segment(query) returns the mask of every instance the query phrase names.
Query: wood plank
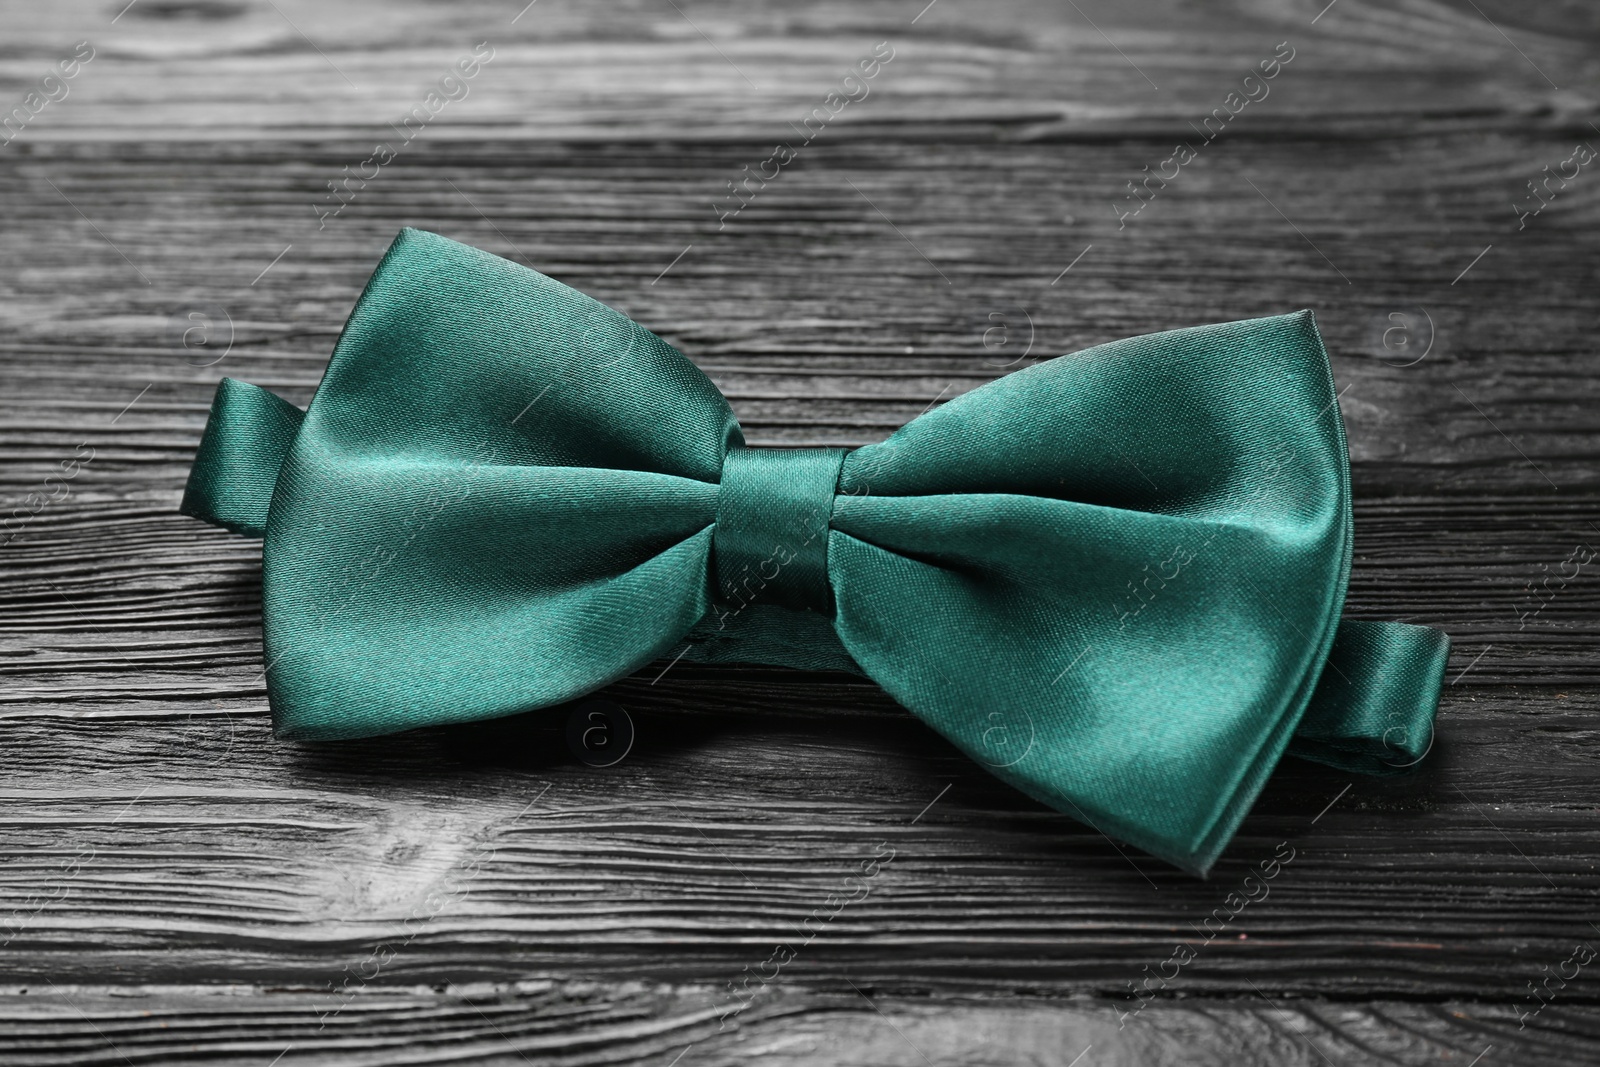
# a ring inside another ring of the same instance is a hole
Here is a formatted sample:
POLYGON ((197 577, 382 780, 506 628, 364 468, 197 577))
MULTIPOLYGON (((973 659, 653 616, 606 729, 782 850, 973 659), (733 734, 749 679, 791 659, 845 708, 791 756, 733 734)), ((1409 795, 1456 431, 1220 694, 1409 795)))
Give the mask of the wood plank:
POLYGON ((1585 175, 1519 229, 1528 183, 1596 133, 1593 11, 1492 2, 1230 4, 778 4, 384 5, 141 0, 127 9, 74 2, 7 11, 0 80, 15 100, 80 38, 94 41, 95 59, 0 154, 0 517, 0 723, 8 753, 0 810, 0 1061, 23 1063, 673 1063, 1073 1063, 1134 1063, 1599 1062, 1600 988, 1586 968, 1541 1011, 1529 988, 1593 938, 1600 841, 1594 822, 1597 590, 1593 571, 1544 584, 1598 530, 1593 276, 1600 187, 1585 175), (273 741, 261 682, 259 547, 174 514, 215 380, 227 373, 308 401, 345 315, 399 226, 420 225, 527 262, 621 308, 681 347, 726 391, 754 443, 857 445, 881 438, 926 408, 1040 358, 1137 333, 1314 306, 1328 342, 1352 447, 1357 539, 1349 612, 1442 625, 1456 641, 1435 750, 1417 774, 1373 781, 1286 761, 1210 882, 1197 882, 1017 796, 859 679, 770 670, 658 667, 612 687, 641 728, 631 757, 603 772, 570 759, 556 713, 329 747, 273 741), (726 183, 758 164, 879 39, 897 48, 866 99, 851 105, 725 227, 726 183), (486 38, 496 59, 322 229, 328 182, 365 159, 449 63, 486 38), (1270 91, 1120 228, 1128 189, 1284 39, 1297 50, 1270 91), (1296 858, 1214 938, 1202 924, 1282 842, 1296 858), (819 922, 792 962, 720 1031, 741 982, 819 922), (1198 954, 1130 1023, 1131 987, 1181 945, 1198 954), (92 448, 63 494, 33 514, 46 475, 92 448), (895 853, 823 924, 841 890, 887 847, 895 853), (191 312, 211 315, 215 348, 184 347, 191 312))
POLYGON ((0 1051, 43 1065, 112 1065, 177 1061, 262 1065, 282 1054, 282 1063, 405 1064, 460 1062, 492 1064, 550 1063, 571 1067, 639 1063, 705 1067, 759 1063, 786 1067, 925 1066, 934 1059, 971 1064, 1089 1064, 1130 1067, 1171 1059, 1219 1067, 1308 1067, 1379 1062, 1468 1064, 1487 1050, 1503 1061, 1592 1064, 1598 1026, 1591 1010, 1551 1005, 1524 1031, 1512 1012, 1465 1003, 1335 1005, 1233 1000, 1154 1005, 1128 1020, 1109 1007, 1017 999, 1005 1005, 978 998, 931 1003, 866 984, 827 993, 771 988, 720 1032, 716 990, 664 987, 644 981, 606 989, 590 983, 523 982, 513 986, 453 984, 442 989, 364 987, 332 993, 236 986, 214 992, 174 986, 108 994, 98 989, 61 985, 48 994, 34 990, 0 993, 0 1015, 17 1021, 0 1035, 0 1051))
POLYGON ((17 143, 263 140, 289 141, 388 131, 478 42, 489 42, 495 56, 416 138, 495 137, 630 142, 675 138, 786 138, 878 41, 890 41, 896 57, 827 127, 826 137, 1039 137, 1067 134, 1183 136, 1283 40, 1291 42, 1295 58, 1264 100, 1272 125, 1356 132, 1475 125, 1518 129, 1576 109, 1597 78, 1589 59, 1594 16, 1578 5, 1533 12, 1510 0, 1413 4, 1398 12, 1346 0, 1319 18, 1322 3, 1185 3, 1169 0, 1073 7, 1032 0, 999 12, 979 0, 842 4, 632 3, 568 5, 471 2, 440 7, 411 0, 382 6, 317 4, 315 0, 138 2, 113 22, 119 6, 72 0, 8 14, 8 45, 0 73, 20 87, 36 81, 85 38, 97 49, 60 103, 45 106, 17 143))
MULTIPOLYGON (((561 741, 564 712, 340 745, 305 746, 270 739, 262 698, 124 688, 110 714, 65 703, 12 712, 5 722, 16 755, 0 800, 4 897, 23 902, 0 982, 93 981, 110 953, 124 981, 296 983, 398 940, 409 946, 391 973, 414 983, 572 978, 713 983, 759 947, 824 928, 793 980, 907 982, 946 993, 1027 989, 1054 996, 1116 992, 1185 943, 1202 956, 1183 981, 1197 995, 1238 991, 1246 978, 1280 995, 1445 995, 1508 1002, 1589 933, 1583 919, 1600 881, 1590 791, 1595 691, 1550 694, 1453 686, 1442 716, 1441 740, 1423 771, 1395 780, 1358 779, 1288 760, 1208 883, 1180 874, 1015 795, 863 682, 681 667, 655 686, 642 678, 615 688, 639 724, 635 752, 604 772, 574 762, 561 741), (1294 856, 1263 898, 1220 927, 1210 917, 1280 845, 1294 856)), ((1587 976, 1568 995, 1594 994, 1587 976)))

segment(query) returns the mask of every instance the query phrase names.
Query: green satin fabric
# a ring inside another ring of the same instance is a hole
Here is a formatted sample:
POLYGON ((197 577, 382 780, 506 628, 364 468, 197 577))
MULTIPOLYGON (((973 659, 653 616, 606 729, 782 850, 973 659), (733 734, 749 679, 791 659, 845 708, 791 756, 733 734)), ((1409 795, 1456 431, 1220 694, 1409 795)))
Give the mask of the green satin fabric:
POLYGON ((851 451, 748 449, 727 401, 685 356, 620 314, 541 274, 429 233, 404 230, 379 265, 344 330, 317 395, 304 415, 267 393, 227 379, 220 386, 182 510, 242 533, 262 536, 267 680, 277 733, 295 739, 349 738, 506 715, 572 700, 667 656, 862 673, 996 775, 1037 799, 1188 870, 1204 873, 1220 853, 1285 751, 1355 771, 1381 774, 1416 763, 1427 749, 1449 640, 1434 629, 1340 620, 1352 551, 1348 457, 1327 357, 1309 312, 1126 339, 1020 370, 924 414, 883 442, 851 451))
POLYGON ((764 600, 797 608, 831 613, 832 601, 827 564, 828 536, 841 465, 847 452, 841 449, 766 449, 734 448, 727 453, 720 476, 713 550, 716 573, 715 587, 724 602, 741 607, 764 600))

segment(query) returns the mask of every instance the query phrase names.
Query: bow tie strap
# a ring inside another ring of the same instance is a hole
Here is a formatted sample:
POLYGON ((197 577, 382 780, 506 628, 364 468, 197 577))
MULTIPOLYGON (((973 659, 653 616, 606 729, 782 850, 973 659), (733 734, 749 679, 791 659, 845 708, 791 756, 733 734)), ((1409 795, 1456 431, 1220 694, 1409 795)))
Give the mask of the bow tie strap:
POLYGON ((1416 766, 1434 746, 1434 718, 1450 647, 1449 637, 1437 629, 1403 623, 1344 619, 1340 623, 1334 644, 1311 703, 1289 746, 1288 753, 1356 773, 1383 775, 1399 773, 1416 766))
POLYGON ((270 503, 280 470, 302 420, 304 412, 269 391, 228 377, 220 380, 179 511, 248 537, 261 537, 265 534, 270 503))

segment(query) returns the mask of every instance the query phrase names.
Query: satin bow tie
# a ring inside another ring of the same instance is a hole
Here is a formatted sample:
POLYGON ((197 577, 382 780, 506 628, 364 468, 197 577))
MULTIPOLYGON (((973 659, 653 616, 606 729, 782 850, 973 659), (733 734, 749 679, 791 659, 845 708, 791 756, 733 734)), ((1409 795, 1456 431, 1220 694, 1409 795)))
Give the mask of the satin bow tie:
POLYGON ((1352 530, 1347 450, 1327 357, 1310 311, 1116 341, 1012 373, 923 414, 881 443, 857 448, 748 448, 726 399, 683 354, 619 313, 537 272, 429 233, 403 230, 371 277, 305 413, 266 391, 229 379, 221 381, 183 502, 183 512, 249 536, 263 536, 263 616, 269 697, 279 737, 334 740, 502 716, 574 700, 667 656, 860 672, 993 773, 1036 799, 1190 871, 1203 873, 1220 854, 1284 752, 1373 774, 1417 762, 1428 748, 1449 639, 1424 626, 1340 620, 1350 567, 1352 530))

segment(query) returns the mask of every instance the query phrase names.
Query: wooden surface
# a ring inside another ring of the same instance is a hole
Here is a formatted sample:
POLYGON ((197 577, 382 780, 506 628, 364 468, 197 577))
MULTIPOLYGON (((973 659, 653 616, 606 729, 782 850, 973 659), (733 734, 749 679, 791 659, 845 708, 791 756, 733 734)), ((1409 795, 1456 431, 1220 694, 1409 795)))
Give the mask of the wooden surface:
POLYGON ((116 0, 106 4, 0 4, 0 105, 10 105, 86 38, 95 57, 0 153, 0 513, 14 516, 1 554, 0 1061, 6 1064, 1078 1064, 1600 1063, 1600 960, 1533 997, 1582 944, 1600 946, 1598 564, 1572 569, 1599 539, 1596 168, 1587 167, 1519 230, 1527 183, 1600 138, 1600 8, 1491 0, 995 3, 961 0, 737 5, 706 0, 438 4, 116 0), (1434 751, 1416 774, 1380 782, 1286 760, 1208 883, 1182 876, 1004 788, 864 682, 774 670, 652 669, 609 693, 633 711, 639 740, 621 765, 590 769, 567 753, 559 714, 321 748, 272 740, 261 676, 259 546, 175 514, 215 380, 226 373, 308 401, 344 316, 399 226, 422 226, 527 262, 629 313, 682 348, 725 389, 754 443, 863 443, 1029 359, 1141 332, 1314 307, 1331 350, 1354 462, 1356 548, 1350 614, 1441 625, 1456 642, 1434 751), (895 59, 724 229, 713 207, 882 40, 895 59), (1112 205, 1285 40, 1295 59, 1122 230, 1112 205), (452 64, 483 40, 495 58, 320 231, 327 182, 359 165, 452 64), (1128 993, 1279 848, 1296 858, 1142 1011, 1128 993), (780 968, 768 961, 816 930, 780 968))

